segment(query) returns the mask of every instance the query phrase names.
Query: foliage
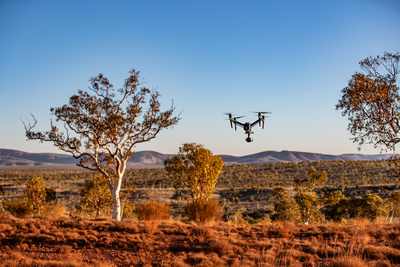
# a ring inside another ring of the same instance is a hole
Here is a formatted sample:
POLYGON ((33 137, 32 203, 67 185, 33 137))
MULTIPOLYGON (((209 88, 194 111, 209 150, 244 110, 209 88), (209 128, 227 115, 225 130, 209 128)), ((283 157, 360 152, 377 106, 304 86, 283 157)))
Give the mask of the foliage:
POLYGON ((24 193, 22 197, 25 198, 31 210, 35 213, 37 213, 42 206, 46 203, 47 194, 46 190, 46 186, 44 183, 43 178, 37 177, 33 177, 27 184, 27 188, 24 193))
POLYGON ((32 210, 28 203, 25 199, 19 198, 14 198, 12 199, 8 199, 3 201, 3 204, 4 210, 8 212, 14 216, 23 218, 31 214, 32 210))
POLYGON ((343 194, 341 191, 336 191, 329 193, 323 200, 323 202, 324 206, 322 210, 327 220, 340 221, 344 220, 348 218, 348 211, 347 213, 348 205, 348 200, 343 194))
POLYGON ((111 193, 105 180, 102 175, 96 175, 92 180, 86 181, 83 187, 80 192, 80 201, 77 206, 77 210, 85 211, 90 213, 95 211, 95 216, 99 216, 103 212, 103 213, 108 210, 112 209, 113 205, 113 201, 111 193))
POLYGON ((177 155, 164 161, 165 168, 171 178, 176 189, 182 188, 184 186, 188 187, 191 193, 191 197, 194 199, 204 198, 208 200, 211 199, 212 193, 215 188, 219 174, 221 173, 224 163, 221 157, 213 155, 210 150, 206 149, 201 145, 193 143, 187 143, 180 147, 177 155))
POLYGON ((297 178, 294 180, 295 184, 295 190, 298 192, 304 192, 309 194, 313 193, 315 189, 319 186, 324 185, 327 181, 327 172, 323 171, 319 173, 314 167, 311 167, 310 171, 308 173, 309 177, 303 179, 297 178))
POLYGON ((298 204, 293 200, 291 198, 287 191, 284 187, 277 187, 272 191, 272 195, 274 199, 274 212, 271 219, 281 221, 285 221, 296 222, 300 221, 301 217, 301 216, 298 204))
POLYGON ((312 194, 301 192, 300 192, 295 195, 295 200, 299 207, 302 222, 307 225, 312 222, 318 222, 322 220, 322 214, 319 209, 320 209, 319 201, 318 203, 319 198, 316 194, 312 194))
POLYGON ((33 177, 27 184, 27 189, 23 192, 22 198, 26 200, 28 205, 33 212, 33 213, 37 213, 41 209, 47 204, 56 201, 57 197, 57 194, 54 188, 47 187, 44 183, 44 179, 40 177, 33 177))
POLYGON ((383 200, 379 196, 375 195, 368 194, 364 197, 356 197, 352 199, 348 200, 347 205, 348 209, 347 211, 350 218, 366 218, 372 221, 381 216, 385 216, 385 209, 383 200))
POLYGON ((139 220, 146 220, 144 221, 153 220, 166 220, 170 218, 171 214, 170 205, 166 203, 161 203, 154 199, 150 200, 152 201, 145 201, 140 204, 136 209, 137 217, 138 215, 139 220))
MULTIPOLYGON (((386 202, 400 187, 400 182, 391 173, 391 166, 385 160, 373 161, 322 161, 293 163, 289 162, 266 163, 262 164, 246 164, 226 165, 219 176, 216 189, 227 209, 225 213, 228 220, 230 215, 246 218, 251 217, 256 221, 264 214, 269 214, 272 220, 275 199, 271 197, 271 189, 281 186, 286 188, 292 197, 296 195, 291 186, 296 178, 301 180, 310 178, 309 171, 313 167, 318 170, 325 170, 329 178, 323 187, 317 186, 316 193, 319 197, 320 210, 328 220, 333 220, 326 213, 327 207, 324 201, 325 197, 335 191, 341 191, 346 198, 363 197, 367 194, 379 195, 386 202)), ((58 195, 58 199, 61 203, 65 203, 71 209, 80 201, 79 192, 85 181, 93 179, 97 174, 84 169, 54 170, 34 169, 28 170, 18 169, 20 170, 2 169, 0 173, 0 181, 6 193, 2 198, 7 199, 21 196, 28 180, 35 176, 43 177, 46 184, 50 181, 52 186, 63 193, 58 195)), ((135 199, 139 203, 154 198, 167 203, 169 197, 173 202, 171 208, 177 213, 181 212, 181 206, 179 200, 174 198, 173 194, 165 195, 173 185, 164 168, 145 169, 127 169, 124 178, 123 190, 121 196, 121 203, 126 199, 123 195, 127 192, 125 184, 133 184, 135 192, 127 194, 131 199, 135 199), (153 189, 151 193, 146 189, 153 189)), ((131 214, 134 207, 130 208, 123 204, 123 216, 131 214)), ((342 213, 339 208, 339 213, 343 214, 343 220, 354 219, 347 213, 342 213)), ((347 204, 342 206, 347 210, 347 204)), ((396 215, 392 218, 397 221, 396 215)), ((388 212, 385 216, 389 216, 388 212)))
POLYGON ((20 217, 24 217, 33 214, 40 216, 44 214, 50 214, 53 207, 56 207, 57 204, 50 204, 57 199, 57 195, 55 189, 45 186, 43 178, 39 177, 34 177, 28 181, 26 190, 23 193, 21 198, 16 198, 4 201, 4 209, 9 212, 15 216, 20 217))
POLYGON ((353 75, 347 86, 342 91, 342 97, 336 107, 337 110, 342 110, 342 116, 348 116, 349 122, 348 128, 354 137, 353 141, 358 143, 360 146, 366 143, 370 143, 377 147, 382 147, 386 149, 394 150, 396 144, 400 142, 400 124, 399 120, 400 110, 400 100, 398 80, 400 55, 399 53, 393 54, 387 52, 382 56, 378 56, 375 58, 370 57, 359 62, 361 68, 366 74, 357 72, 353 75))
POLYGON ((316 187, 324 184, 327 180, 327 175, 325 171, 319 173, 315 168, 311 168, 311 169, 308 173, 310 177, 303 179, 295 179, 295 192, 296 190, 295 200, 299 207, 301 218, 303 223, 306 224, 313 221, 321 221, 322 217, 322 213, 320 211, 320 203, 319 198, 315 191, 316 187))
POLYGON ((61 204, 57 203, 49 203, 43 206, 43 207, 37 215, 38 217, 45 218, 56 218, 61 217, 65 215, 67 210, 65 206, 61 204))
POLYGON ((205 198, 199 198, 195 199, 190 199, 185 207, 185 214, 189 220, 199 222, 203 222, 201 223, 208 222, 217 221, 221 219, 221 208, 218 201, 213 199, 208 200, 205 198))
POLYGON ((128 199, 123 203, 123 208, 122 217, 127 219, 131 219, 135 217, 136 203, 136 201, 132 201, 128 199))
POLYGON ((178 123, 179 117, 173 117, 174 106, 161 113, 159 99, 160 94, 156 91, 151 92, 145 87, 139 88, 139 72, 132 69, 129 76, 125 81, 122 87, 118 90, 119 98, 115 95, 113 86, 102 73, 90 80, 92 94, 79 90, 77 95, 71 96, 69 103, 57 108, 51 108, 51 114, 56 117, 55 122, 64 123, 62 131, 52 120, 50 130, 46 132, 38 132, 32 131, 37 122, 35 118, 33 124, 25 124, 26 137, 30 140, 49 141, 61 150, 72 154, 74 158, 79 159, 77 165, 87 169, 99 172, 106 177, 114 202, 113 219, 121 220, 121 213, 120 192, 127 161, 135 156, 133 149, 137 144, 149 141, 156 137, 159 132, 178 123), (143 107, 149 94, 148 104, 149 108, 143 112, 143 107))
POLYGON ((336 221, 342 221, 352 219, 356 219, 365 218, 371 221, 375 220, 379 217, 384 217, 387 213, 384 201, 380 197, 376 195, 368 194, 364 197, 358 196, 351 199, 337 193, 336 201, 327 202, 324 209, 324 213, 327 219, 330 219, 336 221))
MULTIPOLYGON (((357 161, 336 161, 292 162, 262 163, 264 164, 241 164, 225 165, 218 178, 216 188, 251 188, 270 189, 279 186, 286 186, 293 183, 295 178, 304 179, 309 176, 308 171, 313 167, 318 170, 325 170, 329 178, 324 187, 331 189, 336 189, 340 187, 343 192, 347 187, 347 191, 356 186, 360 187, 366 185, 376 185, 375 190, 378 188, 383 188, 394 183, 391 165, 387 161, 383 160, 363 161, 359 160, 357 161)), ((82 181, 93 179, 96 173, 81 169, 57 170, 34 169, 30 170, 8 170, 4 169, 0 171, 1 182, 7 194, 16 195, 20 192, 20 188, 30 179, 34 176, 38 176, 43 177, 45 181, 50 179, 57 189, 62 188, 69 191, 58 197, 64 200, 68 201, 68 197, 72 197, 70 191, 79 191, 82 185, 82 181), (11 184, 18 187, 18 190, 9 190, 10 186, 7 184, 11 184)), ((141 169, 127 169, 124 176, 126 182, 134 185, 136 189, 145 188, 171 188, 173 184, 164 168, 145 168, 141 169)))
POLYGON ((397 193, 393 193, 392 196, 385 201, 386 206, 387 216, 390 222, 392 222, 393 218, 399 218, 400 216, 400 192, 395 192, 397 193))

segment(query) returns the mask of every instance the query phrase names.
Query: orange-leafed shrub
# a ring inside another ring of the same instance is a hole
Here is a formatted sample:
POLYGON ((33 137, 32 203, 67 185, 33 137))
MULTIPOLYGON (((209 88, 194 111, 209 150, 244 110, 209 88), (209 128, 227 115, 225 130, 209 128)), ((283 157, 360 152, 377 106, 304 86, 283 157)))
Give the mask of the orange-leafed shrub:
POLYGON ((200 222, 208 222, 217 221, 221 219, 221 208, 217 200, 208 200, 204 198, 200 198, 196 199, 193 199, 188 201, 187 205, 185 207, 185 214, 188 216, 189 220, 200 222))
POLYGON ((31 214, 32 212, 31 208, 26 201, 20 198, 12 198, 14 199, 5 200, 3 203, 4 210, 17 217, 21 217, 22 218, 27 216, 31 214))
POLYGON ((161 203, 154 199, 150 200, 152 201, 147 201, 143 202, 136 208, 136 212, 139 219, 140 220, 165 220, 170 218, 171 214, 170 205, 167 203, 161 203))

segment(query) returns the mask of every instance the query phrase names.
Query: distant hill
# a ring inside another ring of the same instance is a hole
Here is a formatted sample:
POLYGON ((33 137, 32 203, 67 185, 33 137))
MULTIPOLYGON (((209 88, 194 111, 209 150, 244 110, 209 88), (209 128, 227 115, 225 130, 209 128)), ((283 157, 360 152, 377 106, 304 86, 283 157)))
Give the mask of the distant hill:
MULTIPOLYGON (((331 155, 315 153, 287 151, 267 151, 243 156, 220 155, 226 164, 262 163, 289 162, 314 161, 345 160, 343 161, 354 160, 379 160, 386 159, 391 155, 385 154, 366 155, 362 154, 353 154, 331 155)), ((29 153, 21 151, 8 149, 0 149, 0 168, 4 169, 25 168, 25 169, 34 168, 77 168, 76 163, 78 161, 68 154, 46 153, 29 153)), ((163 160, 172 155, 159 153, 154 151, 138 151, 135 155, 134 159, 127 163, 129 168, 144 168, 159 167, 163 166, 163 160)))
POLYGON ((225 163, 235 163, 239 164, 244 163, 264 163, 287 162, 316 161, 320 161, 341 160, 345 161, 354 160, 379 160, 386 159, 392 155, 384 154, 365 155, 363 154, 352 154, 332 155, 315 153, 301 152, 287 151, 285 150, 280 152, 274 151, 267 151, 249 155, 239 157, 227 155, 220 155, 223 159, 225 163))

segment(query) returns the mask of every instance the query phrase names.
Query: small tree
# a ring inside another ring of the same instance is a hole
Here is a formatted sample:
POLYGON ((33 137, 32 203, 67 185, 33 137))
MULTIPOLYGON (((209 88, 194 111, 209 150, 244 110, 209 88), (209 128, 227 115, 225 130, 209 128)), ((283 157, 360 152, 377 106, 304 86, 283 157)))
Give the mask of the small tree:
POLYGON ((300 212, 298 204, 292 199, 286 189, 282 187, 277 187, 272 191, 272 195, 274 198, 274 212, 272 216, 273 221, 274 220, 285 221, 290 221, 295 222, 300 221, 300 212))
POLYGON ((323 212, 325 216, 326 219, 328 219, 336 221, 341 221, 349 218, 349 210, 348 212, 349 206, 349 200, 345 197, 341 191, 336 191, 329 193, 323 200, 323 212))
POLYGON ((92 94, 79 90, 77 95, 71 96, 70 103, 58 108, 51 108, 51 113, 56 117, 55 122, 62 122, 65 130, 61 130, 52 120, 50 130, 46 132, 38 132, 32 131, 38 121, 34 118, 34 123, 24 123, 27 139, 53 142, 55 146, 64 151, 72 154, 74 158, 79 159, 77 165, 90 170, 100 172, 106 180, 114 202, 113 217, 117 221, 121 220, 121 209, 120 194, 123 178, 128 160, 133 158, 135 154, 133 150, 137 144, 149 141, 156 137, 161 130, 168 128, 178 123, 179 118, 173 116, 174 106, 161 113, 159 99, 160 94, 156 91, 151 92, 145 87, 139 88, 139 71, 131 70, 130 75, 125 81, 122 87, 118 90, 119 98, 115 96, 113 86, 103 74, 90 79, 92 94), (147 101, 148 94, 148 108, 145 112, 142 107, 147 101))
POLYGON ((296 192, 295 199, 299 207, 300 212, 303 223, 307 224, 311 221, 320 221, 322 217, 320 210, 321 206, 320 199, 314 191, 316 187, 324 184, 327 180, 327 175, 325 171, 321 172, 317 172, 316 168, 312 168, 309 172, 309 178, 302 179, 295 179, 295 188, 296 192))
POLYGON ((342 97, 336 106, 336 110, 342 110, 342 116, 348 116, 349 122, 348 128, 354 137, 352 142, 357 142, 360 146, 365 143, 369 143, 373 144, 375 148, 382 147, 385 149, 394 150, 396 144, 400 142, 400 104, 399 85, 397 79, 400 71, 399 67, 400 53, 392 54, 386 52, 383 56, 371 57, 365 59, 359 63, 361 68, 365 73, 356 72, 352 77, 347 86, 342 91, 342 97))
POLYGON ((224 163, 221 157, 212 154, 210 150, 206 149, 201 145, 193 143, 187 143, 180 147, 178 153, 176 156, 169 158, 164 161, 165 168, 172 180, 175 188, 179 189, 185 186, 189 188, 191 193, 191 197, 194 199, 204 198, 208 200, 211 199, 212 193, 215 188, 219 174, 222 170, 224 163))
POLYGON ((26 200, 29 207, 32 212, 36 213, 46 204, 56 200, 56 191, 52 188, 47 187, 44 183, 44 179, 40 177, 33 177, 27 184, 27 189, 23 192, 22 198, 26 200))
POLYGON ((300 179, 296 178, 295 181, 295 190, 298 192, 304 192, 310 194, 314 193, 315 188, 316 188, 325 184, 327 180, 327 174, 325 171, 319 172, 313 167, 312 166, 309 172, 308 171, 309 176, 308 178, 300 179))
POLYGON ((97 175, 91 180, 87 181, 82 189, 81 188, 80 194, 81 198, 79 203, 77 206, 78 209, 87 211, 91 212, 95 211, 95 216, 99 216, 102 210, 109 208, 111 209, 113 205, 113 199, 110 191, 108 187, 106 182, 101 175, 97 175))

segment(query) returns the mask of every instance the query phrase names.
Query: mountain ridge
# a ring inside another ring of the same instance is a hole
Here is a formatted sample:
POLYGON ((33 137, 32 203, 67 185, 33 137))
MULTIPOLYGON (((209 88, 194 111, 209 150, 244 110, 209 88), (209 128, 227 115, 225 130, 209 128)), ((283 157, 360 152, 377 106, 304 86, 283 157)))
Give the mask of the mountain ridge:
MULTIPOLYGON (((264 163, 287 162, 316 161, 342 160, 346 161, 357 160, 380 160, 387 159, 392 154, 375 154, 371 155, 359 154, 348 154, 334 155, 318 153, 293 151, 284 150, 282 151, 267 151, 241 156, 223 155, 218 155, 224 160, 225 164, 239 164, 264 163)), ((67 154, 49 153, 30 153, 17 150, 0 148, 0 169, 9 168, 77 168, 76 164, 78 160, 67 154)), ((137 151, 134 158, 127 163, 127 168, 141 168, 162 167, 164 160, 168 157, 173 156, 173 154, 165 154, 154 151, 137 151)))

